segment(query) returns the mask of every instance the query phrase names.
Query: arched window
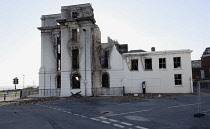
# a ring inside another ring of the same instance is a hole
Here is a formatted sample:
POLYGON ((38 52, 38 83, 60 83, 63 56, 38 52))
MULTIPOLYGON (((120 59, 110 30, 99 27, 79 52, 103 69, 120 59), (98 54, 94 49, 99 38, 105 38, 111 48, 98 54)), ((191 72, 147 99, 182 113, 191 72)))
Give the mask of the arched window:
POLYGON ((61 75, 58 75, 57 78, 57 88, 61 88, 61 75))
POLYGON ((71 79, 72 85, 72 89, 80 89, 80 78, 81 78, 79 74, 73 74, 71 79))
POLYGON ((102 87, 107 88, 111 87, 109 85, 109 74, 108 73, 104 73, 102 76, 102 87))

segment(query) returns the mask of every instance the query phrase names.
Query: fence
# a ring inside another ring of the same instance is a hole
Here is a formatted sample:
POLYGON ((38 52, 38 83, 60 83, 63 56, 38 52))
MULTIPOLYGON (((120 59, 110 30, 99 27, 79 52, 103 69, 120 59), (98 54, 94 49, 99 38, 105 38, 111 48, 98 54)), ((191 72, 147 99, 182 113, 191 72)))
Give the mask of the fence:
POLYGON ((123 96, 124 94, 124 87, 110 87, 108 88, 92 88, 92 94, 95 96, 123 96))
POLYGON ((210 111, 209 108, 210 104, 209 100, 210 92, 210 80, 196 80, 197 85, 194 85, 194 93, 197 93, 197 101, 198 105, 197 109, 198 109, 196 114, 193 115, 196 117, 206 116, 205 115, 205 114, 209 115, 210 111), (207 100, 209 101, 206 101, 207 100))
POLYGON ((60 96, 60 94, 61 90, 59 89, 26 89, 28 90, 23 90, 24 93, 23 93, 25 97, 55 97, 60 96))
POLYGON ((13 101, 20 98, 20 90, 4 90, 0 91, 0 101, 13 101))
POLYGON ((198 88, 198 84, 200 84, 200 92, 203 93, 210 93, 210 80, 194 80, 193 83, 193 87, 194 85, 193 90, 194 88, 194 93, 197 93, 199 89, 198 88))

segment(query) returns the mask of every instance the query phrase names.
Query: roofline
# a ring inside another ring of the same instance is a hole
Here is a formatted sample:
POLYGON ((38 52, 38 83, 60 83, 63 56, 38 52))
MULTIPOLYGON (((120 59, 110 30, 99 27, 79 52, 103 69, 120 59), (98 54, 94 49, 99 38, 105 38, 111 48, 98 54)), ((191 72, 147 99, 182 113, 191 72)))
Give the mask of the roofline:
POLYGON ((188 49, 183 49, 181 50, 172 50, 158 51, 143 52, 126 53, 123 53, 123 56, 136 55, 156 55, 167 54, 171 54, 186 53, 192 53, 192 50, 188 49))

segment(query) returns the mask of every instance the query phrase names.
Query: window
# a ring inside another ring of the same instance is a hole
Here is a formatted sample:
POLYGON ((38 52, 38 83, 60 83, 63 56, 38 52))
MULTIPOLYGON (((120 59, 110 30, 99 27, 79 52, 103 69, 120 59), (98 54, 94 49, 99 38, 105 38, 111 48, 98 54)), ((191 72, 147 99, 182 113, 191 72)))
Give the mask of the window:
POLYGON ((60 71, 61 69, 61 43, 60 34, 57 38, 57 71, 60 71))
POLYGON ((57 88, 61 88, 61 75, 58 75, 57 78, 57 88))
POLYGON ((72 77, 71 81, 72 83, 72 89, 80 89, 80 75, 78 74, 73 74, 72 77))
POLYGON ((79 69, 79 50, 78 49, 74 49, 73 51, 72 49, 72 68, 75 69, 79 69))
POLYGON ((131 61, 131 70, 138 70, 138 59, 134 59, 132 60, 131 61))
POLYGON ((72 12, 72 18, 77 18, 79 14, 77 13, 79 12, 72 12))
POLYGON ((159 69, 165 69, 166 67, 166 59, 164 58, 159 58, 159 69))
POLYGON ((107 70, 108 66, 108 61, 109 55, 109 51, 105 50, 107 51, 102 51, 101 56, 101 66, 102 68, 106 68, 107 70))
POLYGON ((145 59, 145 70, 152 70, 152 59, 145 59))
POLYGON ((77 33, 78 33, 77 29, 72 29, 72 39, 73 41, 77 41, 77 33))
POLYGON ((102 87, 109 88, 109 77, 108 73, 104 73, 102 76, 102 87))
POLYGON ((173 58, 174 64, 174 68, 180 68, 181 66, 181 57, 175 57, 173 58))
POLYGON ((180 74, 176 74, 174 75, 175 85, 182 85, 182 75, 180 74))

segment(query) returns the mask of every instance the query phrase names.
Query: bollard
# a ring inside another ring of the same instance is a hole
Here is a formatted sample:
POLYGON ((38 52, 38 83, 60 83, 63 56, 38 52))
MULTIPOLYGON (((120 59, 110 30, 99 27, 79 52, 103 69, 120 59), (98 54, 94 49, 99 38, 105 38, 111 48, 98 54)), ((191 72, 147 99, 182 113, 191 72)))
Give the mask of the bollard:
POLYGON ((4 101, 6 101, 6 94, 4 92, 4 101))

